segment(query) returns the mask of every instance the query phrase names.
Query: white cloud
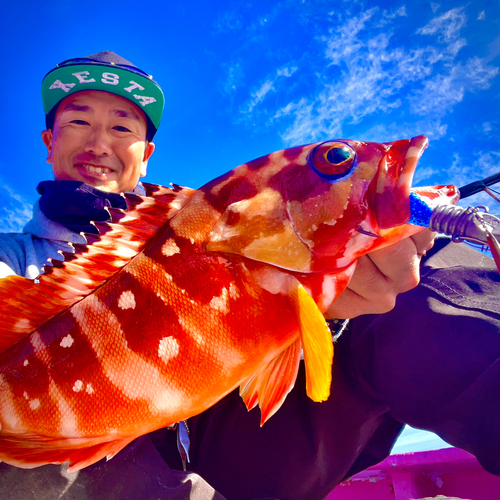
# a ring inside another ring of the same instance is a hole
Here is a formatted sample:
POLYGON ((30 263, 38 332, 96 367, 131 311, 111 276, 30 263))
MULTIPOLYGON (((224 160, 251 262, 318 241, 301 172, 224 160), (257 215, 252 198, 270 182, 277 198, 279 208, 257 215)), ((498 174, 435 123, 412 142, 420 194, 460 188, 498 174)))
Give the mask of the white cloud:
POLYGON ((3 183, 0 177, 0 198, 1 202, 0 219, 0 232, 19 232, 32 216, 32 205, 22 196, 5 183, 3 183))
POLYGON ((499 55, 500 55, 500 37, 498 37, 494 40, 488 45, 490 52, 487 58, 488 62, 492 60, 499 55))
POLYGON ((244 114, 251 114, 256 106, 265 99, 269 92, 275 91, 275 85, 280 78, 283 77, 288 78, 294 74, 298 67, 285 67, 277 70, 274 76, 265 80, 260 86, 260 87, 252 92, 250 99, 241 105, 240 111, 244 114))
MULTIPOLYGON (((500 151, 491 151, 487 152, 480 152, 477 157, 472 163, 464 162, 456 153, 451 167, 448 171, 448 175, 455 185, 459 186, 463 186, 469 183, 489 177, 500 172, 500 151)), ((500 208, 499 204, 490 196, 486 192, 481 193, 460 202, 461 206, 476 205, 485 205, 490 207, 493 213, 498 213, 500 208)), ((500 190, 498 186, 491 186, 493 189, 500 190)))
POLYGON ((240 62, 237 62, 231 65, 223 65, 223 69, 226 74, 226 78, 222 85, 224 93, 229 96, 234 95, 238 88, 244 77, 244 73, 240 62))
MULTIPOLYGON (((396 19, 382 29, 374 22, 382 17, 387 20, 406 15, 405 9, 382 13, 376 7, 354 15, 347 15, 336 23, 327 36, 318 37, 319 42, 324 44, 325 65, 312 69, 304 64, 297 70, 298 80, 303 79, 305 74, 317 82, 317 94, 284 103, 278 95, 265 109, 271 123, 285 125, 281 135, 286 144, 298 144, 342 135, 343 130, 350 126, 365 123, 365 119, 381 114, 388 114, 397 109, 400 117, 405 117, 399 123, 400 133, 412 119, 410 113, 419 115, 424 126, 419 133, 429 133, 438 139, 446 134, 446 126, 440 120, 464 99, 465 93, 488 88, 499 69, 488 64, 489 59, 471 58, 457 62, 458 55, 467 42, 460 34, 467 20, 463 7, 452 9, 434 18, 416 31, 413 46, 407 48, 392 40, 400 22, 396 19)), ((245 113, 252 112, 256 106, 261 104, 271 91, 275 92, 276 75, 265 80, 240 110, 245 113)), ((372 133, 376 130, 372 124, 367 133, 372 133)))
POLYGON ((434 3, 432 1, 430 5, 433 12, 434 13, 436 13, 439 8, 440 8, 440 4, 434 3))
POLYGON ((464 97, 465 91, 473 91, 477 89, 485 89, 489 87, 493 78, 498 74, 498 68, 494 67, 488 66, 485 60, 475 57, 466 61, 466 64, 459 63, 451 68, 448 74, 441 74, 432 79, 427 80, 424 84, 422 89, 418 90, 411 99, 412 110, 416 113, 422 115, 445 115, 457 103, 462 101, 464 97))
POLYGON ((393 19, 397 17, 407 17, 406 6, 403 5, 403 6, 396 10, 397 11, 390 12, 384 11, 384 17, 388 18, 389 19, 393 19))
POLYGON ((417 34, 430 35, 437 34, 439 42, 450 43, 459 38, 460 31, 466 23, 466 16, 464 12, 464 7, 460 7, 458 8, 452 9, 441 15, 434 18, 425 26, 417 30, 417 34))
POLYGON ((219 15, 215 23, 215 33, 225 32, 229 32, 242 29, 243 25, 243 19, 240 13, 235 11, 226 11, 219 15))
POLYGON ((477 20, 485 20, 485 11, 484 10, 482 11, 478 14, 477 20))
POLYGON ((431 141, 439 139, 446 135, 447 129, 447 125, 442 123, 441 119, 425 120, 413 121, 409 123, 405 122, 393 122, 389 124, 377 124, 365 131, 360 139, 372 142, 389 142, 393 140, 397 140, 403 137, 412 137, 421 134, 426 135, 431 141))
POLYGON ((433 184, 427 181, 432 178, 432 177, 441 173, 441 170, 436 168, 432 166, 420 166, 420 164, 415 173, 413 184, 415 186, 421 186, 431 184, 433 184))

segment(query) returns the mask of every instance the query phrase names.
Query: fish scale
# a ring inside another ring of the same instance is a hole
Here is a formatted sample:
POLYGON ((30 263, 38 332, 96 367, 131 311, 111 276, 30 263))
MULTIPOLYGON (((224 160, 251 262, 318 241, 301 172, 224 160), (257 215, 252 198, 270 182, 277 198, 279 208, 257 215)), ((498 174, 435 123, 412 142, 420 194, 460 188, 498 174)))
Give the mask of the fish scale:
MULTIPOLYGON (((360 256, 408 236, 421 229, 405 223, 405 213, 409 213, 411 176, 428 141, 422 136, 405 141, 383 144, 344 140, 328 141, 274 153, 245 164, 195 190, 175 186, 167 188, 145 184, 147 196, 126 195, 128 211, 110 209, 111 223, 96 223, 100 236, 87 235, 89 246, 74 245, 75 254, 63 253, 64 262, 53 261, 36 283, 15 276, 4 279, 0 290, 5 317, 0 318, 0 425, 0 460, 24 468, 69 461, 72 472, 116 453, 138 436, 199 414, 237 387, 249 410, 259 404, 262 424, 278 410, 296 380, 301 350, 304 354, 307 395, 319 403, 329 397, 333 344, 323 314, 346 287, 360 256)), ((457 200, 455 187, 436 187, 424 192, 449 204, 457 200)))

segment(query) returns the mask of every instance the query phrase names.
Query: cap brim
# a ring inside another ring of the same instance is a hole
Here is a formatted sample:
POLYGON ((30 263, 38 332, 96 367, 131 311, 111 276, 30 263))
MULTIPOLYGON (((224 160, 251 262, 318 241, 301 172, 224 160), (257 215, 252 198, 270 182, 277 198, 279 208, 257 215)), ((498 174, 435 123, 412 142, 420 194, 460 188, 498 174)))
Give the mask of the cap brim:
POLYGON ((63 99, 69 95, 83 90, 96 90, 111 93, 125 98, 137 105, 149 118, 156 129, 159 127, 164 105, 164 96, 160 87, 152 79, 137 73, 114 66, 97 64, 80 64, 57 67, 46 75, 42 83, 42 97, 45 114, 47 114, 63 99))

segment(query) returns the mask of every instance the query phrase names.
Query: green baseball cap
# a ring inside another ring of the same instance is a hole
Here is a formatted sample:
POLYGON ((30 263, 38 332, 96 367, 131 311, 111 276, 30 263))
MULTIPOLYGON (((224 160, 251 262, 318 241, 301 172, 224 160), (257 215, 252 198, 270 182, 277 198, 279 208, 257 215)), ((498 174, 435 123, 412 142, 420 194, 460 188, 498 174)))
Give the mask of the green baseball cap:
POLYGON ((42 84, 42 98, 48 128, 52 127, 55 112, 60 101, 69 95, 83 90, 96 90, 111 93, 127 99, 137 105, 145 114, 148 120, 148 140, 152 139, 160 124, 164 106, 164 96, 161 89, 151 76, 141 70, 131 63, 115 53, 110 51, 104 51, 86 57, 67 60, 59 64, 44 77, 42 84))

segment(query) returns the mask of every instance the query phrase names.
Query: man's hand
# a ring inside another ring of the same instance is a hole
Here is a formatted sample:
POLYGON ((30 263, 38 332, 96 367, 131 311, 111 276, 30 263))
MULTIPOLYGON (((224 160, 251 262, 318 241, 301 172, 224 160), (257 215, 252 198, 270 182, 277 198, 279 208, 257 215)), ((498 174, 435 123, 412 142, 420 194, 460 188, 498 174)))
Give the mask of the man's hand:
POLYGON ((374 251, 360 258, 352 278, 347 288, 325 313, 326 318, 348 319, 367 314, 378 314, 387 312, 393 309, 398 294, 409 290, 418 285, 420 278, 420 262, 423 255, 432 248, 436 234, 426 228, 418 233, 386 248, 374 251))

